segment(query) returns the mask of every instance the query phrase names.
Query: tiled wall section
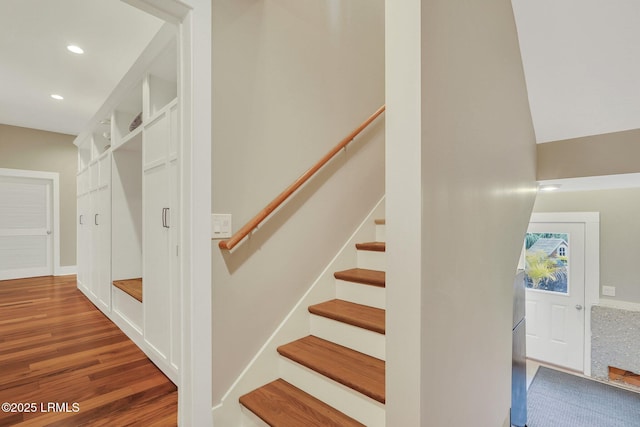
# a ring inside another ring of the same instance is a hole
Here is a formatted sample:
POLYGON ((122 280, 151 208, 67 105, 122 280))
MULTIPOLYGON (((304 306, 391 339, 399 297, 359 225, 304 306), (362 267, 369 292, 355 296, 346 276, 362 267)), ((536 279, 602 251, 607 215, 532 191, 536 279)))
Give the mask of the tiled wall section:
POLYGON ((640 372, 640 327, 640 312, 599 306, 593 306, 592 311, 592 376, 596 378, 606 380, 608 376, 608 366, 612 366, 637 373, 640 372))

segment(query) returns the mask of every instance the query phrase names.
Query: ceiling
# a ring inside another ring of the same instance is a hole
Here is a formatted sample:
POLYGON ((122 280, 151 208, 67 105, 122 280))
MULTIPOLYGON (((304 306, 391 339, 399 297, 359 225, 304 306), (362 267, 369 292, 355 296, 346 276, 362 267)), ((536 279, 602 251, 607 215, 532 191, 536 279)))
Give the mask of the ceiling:
POLYGON ((512 0, 518 33, 533 122, 537 141, 541 143, 640 128, 640 2, 636 0, 512 0))
POLYGON ((162 25, 162 21, 119 0, 0 0, 0 123, 73 135, 77 135, 98 109, 162 25), (66 47, 70 44, 75 44, 83 48, 86 53, 79 55, 69 52, 66 47), (53 93, 62 95, 64 100, 51 99, 53 93))
MULTIPOLYGON (((75 135, 79 134, 164 22, 119 0, 0 0, 0 123, 75 135), (66 46, 72 43, 81 46, 86 54, 77 55, 67 51, 66 46), (65 97, 57 102, 49 96, 55 92, 65 97)), ((516 20, 537 143, 640 128, 640 24, 640 2, 633 0, 512 0, 516 20)), ((564 191, 576 186, 621 185, 620 179, 640 184, 637 176, 620 176, 603 184, 592 182, 565 182, 564 191)))

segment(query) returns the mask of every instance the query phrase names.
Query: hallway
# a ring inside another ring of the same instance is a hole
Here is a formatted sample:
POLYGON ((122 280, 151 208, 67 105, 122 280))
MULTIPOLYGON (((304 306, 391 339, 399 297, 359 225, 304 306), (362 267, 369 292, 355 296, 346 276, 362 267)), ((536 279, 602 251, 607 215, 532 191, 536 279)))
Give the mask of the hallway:
POLYGON ((177 422, 177 389, 122 332, 76 289, 76 276, 63 276, 0 281, 0 400, 2 407, 0 414, 0 426, 21 426, 118 425, 175 426, 177 422))

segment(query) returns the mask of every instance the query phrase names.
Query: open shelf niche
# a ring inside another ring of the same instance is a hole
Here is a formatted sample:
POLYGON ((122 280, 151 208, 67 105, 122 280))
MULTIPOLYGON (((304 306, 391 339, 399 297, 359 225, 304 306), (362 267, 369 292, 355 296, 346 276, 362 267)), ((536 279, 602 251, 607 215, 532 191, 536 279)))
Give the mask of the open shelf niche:
POLYGON ((150 119, 154 118, 160 111, 172 101, 177 98, 177 41, 174 39, 153 62, 150 67, 145 80, 145 84, 143 88, 145 104, 144 110, 145 123, 150 119))
POLYGON ((111 128, 113 144, 114 148, 125 142, 136 134, 142 129, 143 95, 142 82, 139 82, 129 90, 126 95, 113 111, 111 128), (140 119, 136 118, 140 115, 140 119), (134 122, 138 123, 136 126, 134 122))
MULTIPOLYGON (((132 137, 112 151, 113 160, 112 181, 112 279, 114 286, 142 302, 142 139, 142 133, 138 133, 132 137)), ((117 298, 114 293, 114 309, 121 311, 129 305, 136 306, 130 302, 126 304, 118 304, 123 298, 117 298)), ((130 319, 137 317, 139 313, 122 313, 130 319)))

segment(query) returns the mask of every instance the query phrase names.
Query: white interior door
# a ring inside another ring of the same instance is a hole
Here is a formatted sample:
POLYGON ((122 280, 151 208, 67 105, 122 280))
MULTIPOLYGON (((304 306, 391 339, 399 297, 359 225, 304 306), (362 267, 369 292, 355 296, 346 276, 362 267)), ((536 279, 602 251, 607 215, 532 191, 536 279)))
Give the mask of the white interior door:
POLYGON ((582 372, 584 367, 585 281, 585 223, 571 223, 531 222, 527 233, 525 278, 526 282, 526 339, 527 357, 582 372))
POLYGON ((4 176, 0 174, 0 280, 53 275, 52 210, 52 181, 47 179, 41 179, 11 176, 4 176))

